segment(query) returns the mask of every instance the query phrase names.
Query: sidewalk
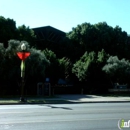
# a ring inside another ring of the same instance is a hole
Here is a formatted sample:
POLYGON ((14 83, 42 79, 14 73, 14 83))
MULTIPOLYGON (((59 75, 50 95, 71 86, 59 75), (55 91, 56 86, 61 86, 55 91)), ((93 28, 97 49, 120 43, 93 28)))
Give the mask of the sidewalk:
POLYGON ((23 103, 19 102, 19 98, 5 98, 7 99, 3 98, 0 98, 0 105, 6 105, 11 104, 9 105, 20 104, 60 104, 75 103, 112 103, 112 102, 114 103, 123 102, 121 103, 126 102, 130 102, 130 97, 120 97, 122 96, 116 97, 104 96, 88 95, 56 95, 55 97, 51 97, 47 98, 43 97, 38 97, 32 98, 32 97, 27 99, 27 102, 23 103))
POLYGON ((117 97, 103 96, 89 95, 58 95, 59 98, 69 101, 75 103, 95 103, 110 102, 130 102, 130 97, 120 97, 122 96, 117 97))

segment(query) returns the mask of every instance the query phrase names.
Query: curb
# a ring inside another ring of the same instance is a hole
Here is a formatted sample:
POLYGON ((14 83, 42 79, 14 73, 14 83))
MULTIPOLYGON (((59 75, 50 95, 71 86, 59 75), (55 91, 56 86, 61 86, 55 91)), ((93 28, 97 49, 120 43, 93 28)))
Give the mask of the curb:
POLYGON ((76 102, 68 100, 65 101, 61 100, 54 100, 54 103, 53 101, 49 102, 43 102, 45 103, 41 102, 31 102, 33 103, 29 102, 27 102, 23 103, 25 102, 19 103, 21 102, 15 103, 0 103, 0 105, 28 105, 41 104, 75 104, 88 103, 130 103, 130 101, 86 101, 76 102))

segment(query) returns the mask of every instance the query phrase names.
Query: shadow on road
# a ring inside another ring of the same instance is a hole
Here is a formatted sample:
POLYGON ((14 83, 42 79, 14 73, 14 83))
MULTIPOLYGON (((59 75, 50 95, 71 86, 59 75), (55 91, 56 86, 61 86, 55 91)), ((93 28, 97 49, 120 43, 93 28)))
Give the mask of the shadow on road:
POLYGON ((66 107, 59 107, 51 105, 44 105, 51 108, 58 108, 68 110, 73 110, 73 109, 66 107))

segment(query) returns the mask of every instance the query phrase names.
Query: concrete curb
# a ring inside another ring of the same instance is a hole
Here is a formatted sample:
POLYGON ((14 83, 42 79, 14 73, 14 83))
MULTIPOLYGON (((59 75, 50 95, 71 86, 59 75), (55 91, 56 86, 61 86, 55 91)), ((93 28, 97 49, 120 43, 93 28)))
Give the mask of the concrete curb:
POLYGON ((77 100, 77 102, 75 101, 65 100, 67 101, 59 100, 54 100, 54 103, 53 101, 49 102, 44 102, 46 103, 41 102, 37 103, 39 102, 35 102, 29 103, 31 102, 27 102, 23 103, 25 102, 21 103, 19 102, 17 103, 0 103, 0 105, 27 105, 40 104, 74 104, 87 103, 130 103, 130 101, 82 101, 78 102, 77 100))

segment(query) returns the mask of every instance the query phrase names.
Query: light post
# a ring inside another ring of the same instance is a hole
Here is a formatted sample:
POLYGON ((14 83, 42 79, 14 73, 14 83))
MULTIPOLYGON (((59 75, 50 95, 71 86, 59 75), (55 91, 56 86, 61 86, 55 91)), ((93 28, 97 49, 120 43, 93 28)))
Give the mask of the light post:
POLYGON ((20 100, 21 102, 25 102, 26 101, 24 97, 24 93, 25 79, 25 60, 28 56, 29 58, 30 52, 26 52, 26 47, 25 43, 22 43, 21 45, 21 49, 22 51, 21 52, 17 52, 18 57, 21 59, 21 95, 20 100))

